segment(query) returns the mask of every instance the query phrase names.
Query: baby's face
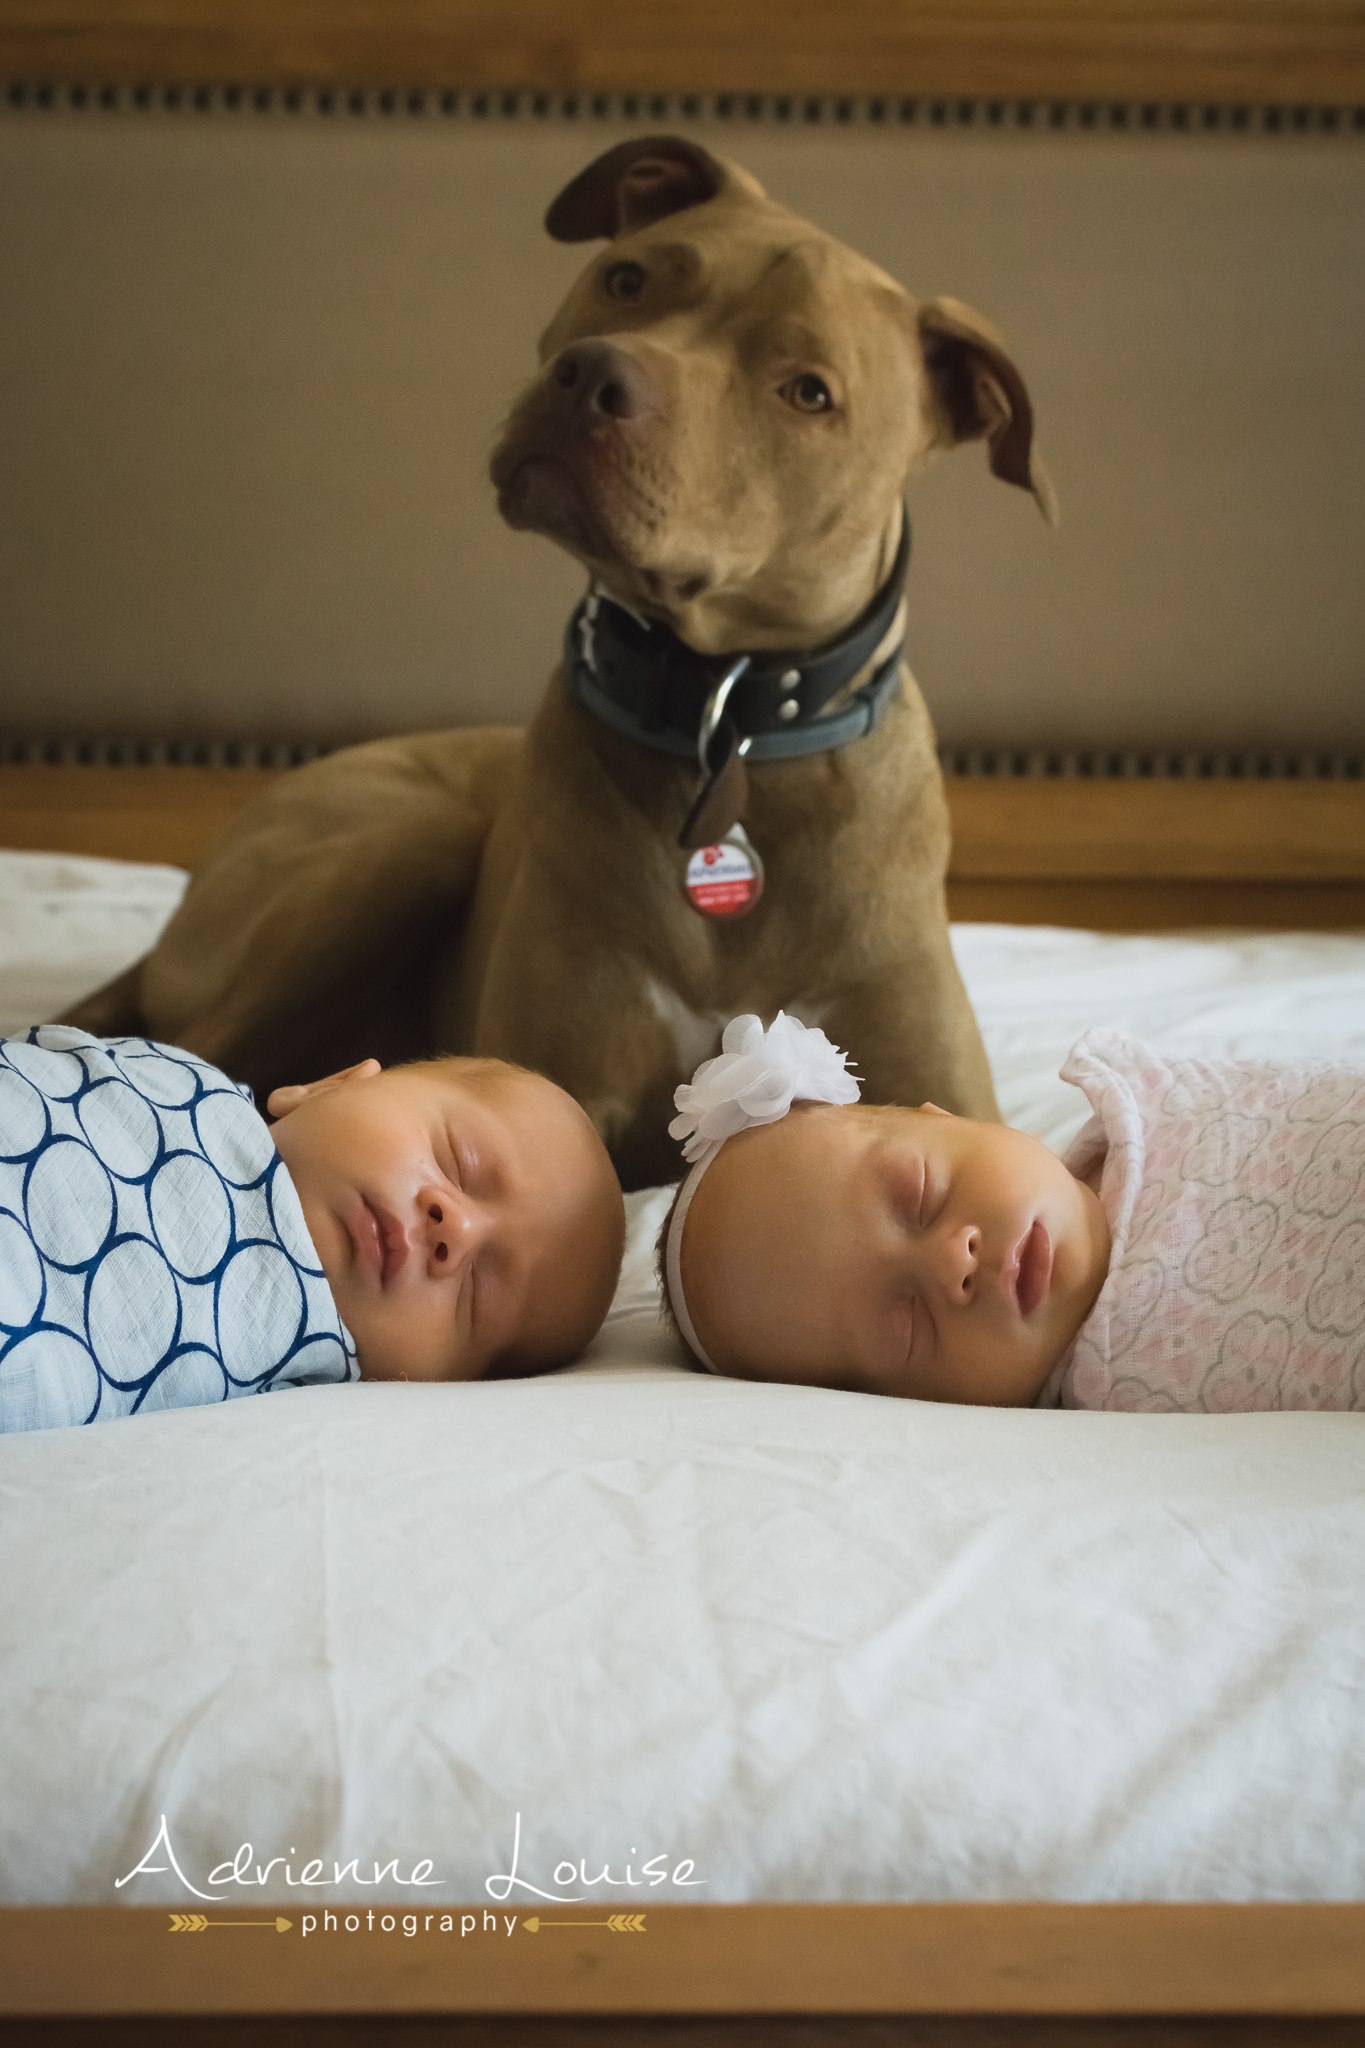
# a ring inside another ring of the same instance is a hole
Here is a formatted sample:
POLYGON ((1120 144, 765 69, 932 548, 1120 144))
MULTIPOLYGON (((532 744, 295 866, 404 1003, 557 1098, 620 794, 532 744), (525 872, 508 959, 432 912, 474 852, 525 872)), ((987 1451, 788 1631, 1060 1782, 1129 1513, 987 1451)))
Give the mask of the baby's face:
POLYGON ((306 1088, 279 1088, 270 1098, 274 1141, 290 1173, 339 1313, 356 1340, 361 1370, 369 1378, 474 1379, 491 1367, 532 1368, 565 1361, 590 1340, 609 1306, 625 1234, 622 1197, 603 1146, 584 1112, 551 1082, 492 1061, 451 1060, 382 1071, 374 1060, 306 1088))
POLYGON ((687 1216, 681 1250, 682 1287, 698 1336, 720 1370, 745 1376, 963 1403, 1030 1404, 1093 1305, 1107 1269, 1111 1237, 1099 1200, 1037 1139, 1004 1127, 971 1122, 936 1110, 807 1104, 775 1123, 728 1138, 707 1170, 687 1216))

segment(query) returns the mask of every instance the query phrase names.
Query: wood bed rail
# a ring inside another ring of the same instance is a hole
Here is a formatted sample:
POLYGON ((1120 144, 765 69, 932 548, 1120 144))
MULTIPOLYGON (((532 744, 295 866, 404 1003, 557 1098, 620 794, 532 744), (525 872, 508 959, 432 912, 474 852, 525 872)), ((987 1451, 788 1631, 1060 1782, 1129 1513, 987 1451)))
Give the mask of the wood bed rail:
POLYGON ((638 0, 0 0, 0 73, 13 78, 101 82, 417 88, 521 88, 530 90, 965 96, 1341 105, 1365 100, 1365 10, 1358 0, 917 0, 867 0, 840 8, 824 0, 694 0, 684 9, 641 5, 638 0))
MULTIPOLYGON (((982 2030, 982 2015, 1051 2015, 1057 2030, 1030 2038, 1051 2044, 1072 2038, 1057 2023, 1091 2014, 1128 2018, 1112 2038, 1132 2042, 1134 2018, 1181 2014, 1180 2043, 1207 2039, 1194 2023, 1198 2015, 1279 2015, 1281 2043, 1334 2037, 1298 2031, 1304 2021, 1365 2013, 1365 1906, 1357 1904, 880 1904, 668 1906, 639 1913, 640 1927, 614 1932, 602 1917, 498 1912, 485 1901, 417 1913, 415 1934, 404 1929, 405 1902, 330 1908, 291 1900, 243 1911, 186 1902, 196 1913, 125 1907, 17 1908, 0 1912, 0 2011, 9 2016, 176 2014, 180 2041, 193 2038, 189 2015, 332 2015, 325 2039, 378 2041, 377 2032, 360 2032, 360 2015, 634 2015, 631 2041, 649 2041, 648 2016, 714 2016, 704 2038, 713 2045, 746 2036, 728 2029, 742 2015, 868 2016, 961 2015, 962 2031, 938 2038, 996 2044, 1010 2035, 982 2030), (196 1930, 173 1924, 197 1916, 209 1924, 196 1930), (255 1923, 215 1930, 214 1921, 255 1923)), ((880 2031, 881 2048, 921 2037, 880 2031)), ((424 2041, 468 2041, 462 2032, 422 2035, 424 2041)), ((504 2039, 485 2019, 479 2042, 504 2039)), ((860 2038, 828 2030, 816 2042, 860 2038)), ((1085 2042, 1111 2038, 1091 2023, 1085 2042)))
POLYGON ((948 889, 951 915, 964 921, 1041 922, 1118 930, 1218 925, 1330 929, 1365 927, 1365 783, 1273 780, 1081 779, 950 777, 947 783, 955 841, 948 889))
MULTIPOLYGON (((1161 929, 1195 925, 1332 929, 1365 928, 1365 781, 1097 779, 961 776, 946 779, 955 841, 948 888, 950 914, 957 920, 1056 924, 1113 930, 1161 929)), ((0 846, 192 865, 245 802, 279 774, 268 769, 0 766, 0 846)))

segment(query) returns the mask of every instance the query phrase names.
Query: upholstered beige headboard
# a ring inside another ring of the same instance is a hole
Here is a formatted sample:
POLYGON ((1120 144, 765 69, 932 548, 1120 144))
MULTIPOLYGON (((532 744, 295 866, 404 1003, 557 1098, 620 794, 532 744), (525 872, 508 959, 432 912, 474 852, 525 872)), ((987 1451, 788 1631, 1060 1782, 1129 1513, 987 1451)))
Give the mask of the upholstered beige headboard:
MULTIPOLYGON (((1283 750, 1352 759, 1365 752, 1365 379, 1365 134, 1349 109, 1167 100, 964 96, 485 91, 320 82, 117 85, 15 89, 0 111, 0 433, 6 482, 0 496, 0 739, 322 740, 527 715, 551 665, 580 573, 547 544, 500 527, 484 468, 499 415, 533 365, 535 337, 585 253, 550 243, 539 225, 548 200, 587 159, 631 131, 677 129, 745 162, 776 194, 868 251, 916 291, 966 298, 1004 328, 1030 386, 1064 514, 1056 534, 968 448, 915 487, 911 649, 943 741, 951 748, 1283 750)), ((86 19, 86 37, 51 46, 97 65, 96 9, 28 9, 86 19)))

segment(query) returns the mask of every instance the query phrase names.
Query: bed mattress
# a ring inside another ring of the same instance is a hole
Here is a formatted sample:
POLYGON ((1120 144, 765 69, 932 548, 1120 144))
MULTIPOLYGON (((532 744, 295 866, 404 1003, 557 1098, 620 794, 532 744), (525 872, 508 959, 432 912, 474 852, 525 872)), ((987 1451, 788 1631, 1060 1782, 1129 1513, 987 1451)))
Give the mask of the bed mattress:
MULTIPOLYGON (((582 1363, 529 1384, 328 1387, 0 1441, 1 1900, 5 1903, 291 1902, 309 1912, 396 1901, 431 1912, 465 1901, 527 1915, 550 1899, 622 1904, 759 1900, 1327 1900, 1365 1897, 1365 1415, 1141 1416, 965 1409, 721 1381, 690 1371, 658 1317, 650 1252, 667 1193, 631 1197, 631 1245, 612 1317, 582 1363)), ((1138 938, 975 925, 953 935, 1009 1119, 1063 1144, 1084 1116, 1055 1069, 1083 1027, 1105 1022, 1207 1056, 1365 1052, 1365 937, 1208 935, 1138 938)), ((0 1015, 11 1029, 70 1000, 148 945, 181 887, 176 872, 31 855, 0 855, 0 1015)))

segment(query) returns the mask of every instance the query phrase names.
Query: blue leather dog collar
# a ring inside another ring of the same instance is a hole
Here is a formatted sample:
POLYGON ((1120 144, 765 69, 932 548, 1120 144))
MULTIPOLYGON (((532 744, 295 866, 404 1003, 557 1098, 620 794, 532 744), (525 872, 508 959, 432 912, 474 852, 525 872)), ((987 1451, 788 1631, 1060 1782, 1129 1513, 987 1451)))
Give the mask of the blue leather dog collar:
POLYGON ((748 762, 796 757, 842 747, 872 732, 896 689, 901 651, 899 644, 838 712, 824 714, 823 706, 865 668, 890 630, 901 602, 910 554, 910 525, 903 514, 901 538, 891 572, 866 609, 843 634, 815 649, 707 657, 688 647, 669 627, 644 621, 604 592, 592 589, 572 614, 565 635, 564 660, 569 689, 585 707, 612 729, 650 749, 695 758, 707 705, 725 673, 739 669, 725 706, 748 762))

